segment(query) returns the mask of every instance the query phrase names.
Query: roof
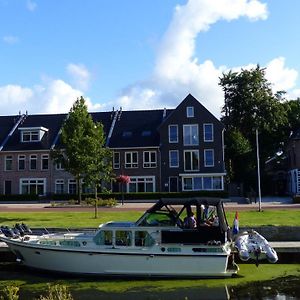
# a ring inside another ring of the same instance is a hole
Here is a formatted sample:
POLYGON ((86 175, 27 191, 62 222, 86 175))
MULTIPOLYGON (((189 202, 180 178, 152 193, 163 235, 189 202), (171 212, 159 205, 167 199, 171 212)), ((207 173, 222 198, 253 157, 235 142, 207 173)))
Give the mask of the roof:
POLYGON ((11 116, 1 116, 0 119, 0 147, 4 146, 4 143, 8 135, 13 128, 21 117, 20 115, 15 115, 11 116))
POLYGON ((165 110, 163 109, 159 110, 120 111, 109 143, 109 147, 114 148, 139 147, 158 147, 160 142, 159 134, 157 128, 162 122, 165 116, 169 114, 173 110, 165 110))
POLYGON ((67 115, 68 114, 46 114, 44 115, 29 115, 24 117, 23 121, 19 124, 18 129, 14 131, 12 135, 4 146, 2 151, 17 151, 40 150, 45 150, 50 149, 56 138, 59 132, 63 122, 67 115), (39 127, 43 127, 49 129, 45 133, 41 141, 40 142, 36 142, 20 143, 20 128, 36 128, 39 127))

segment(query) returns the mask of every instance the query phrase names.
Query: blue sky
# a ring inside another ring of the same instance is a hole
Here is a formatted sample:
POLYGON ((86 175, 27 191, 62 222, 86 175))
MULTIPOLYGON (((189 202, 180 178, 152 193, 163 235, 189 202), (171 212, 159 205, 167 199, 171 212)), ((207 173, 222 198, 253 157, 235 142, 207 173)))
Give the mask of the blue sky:
POLYGON ((217 79, 226 71, 254 67, 257 63, 266 68, 266 76, 273 86, 273 90, 287 90, 287 99, 295 99, 300 96, 300 63, 299 54, 300 0, 273 1, 269 0, 144 0, 0 0, 0 115, 16 114, 27 111, 31 113, 47 113, 68 112, 73 102, 81 95, 86 98, 90 111, 107 111, 122 106, 124 110, 176 107, 188 93, 192 93, 195 97, 218 117, 223 103, 223 94, 217 79))

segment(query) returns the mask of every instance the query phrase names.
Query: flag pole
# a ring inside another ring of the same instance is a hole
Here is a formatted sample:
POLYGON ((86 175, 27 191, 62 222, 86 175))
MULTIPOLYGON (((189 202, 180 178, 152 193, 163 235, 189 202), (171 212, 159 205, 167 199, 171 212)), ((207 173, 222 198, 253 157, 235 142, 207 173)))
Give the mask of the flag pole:
POLYGON ((260 167, 259 150, 259 146, 258 133, 258 129, 256 129, 256 148, 257 152, 256 150, 257 158, 257 169, 258 183, 258 187, 259 203, 259 207, 258 211, 261 212, 261 190, 260 173, 260 167))

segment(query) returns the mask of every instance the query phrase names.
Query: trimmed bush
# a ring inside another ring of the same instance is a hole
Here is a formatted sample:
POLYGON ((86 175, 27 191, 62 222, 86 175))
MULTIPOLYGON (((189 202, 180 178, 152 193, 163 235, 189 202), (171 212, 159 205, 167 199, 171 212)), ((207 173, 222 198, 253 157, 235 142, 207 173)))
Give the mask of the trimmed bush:
POLYGON ((300 203, 300 195, 296 195, 294 196, 293 197, 293 203, 300 203))
POLYGON ((0 201, 35 201, 39 200, 39 196, 38 195, 30 194, 14 194, 10 195, 0 195, 0 201))

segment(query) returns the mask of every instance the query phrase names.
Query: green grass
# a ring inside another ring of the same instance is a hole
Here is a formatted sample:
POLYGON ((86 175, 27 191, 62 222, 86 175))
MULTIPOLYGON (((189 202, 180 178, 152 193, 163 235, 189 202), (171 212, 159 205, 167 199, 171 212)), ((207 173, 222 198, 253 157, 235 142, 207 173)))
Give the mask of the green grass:
MULTIPOLYGON (((104 212, 99 212, 99 217, 95 220, 93 211, 89 212, 63 212, 60 211, 56 212, 2 212, 0 215, 0 225, 7 225, 11 226, 16 223, 23 222, 27 224, 31 227, 60 227, 65 228, 96 227, 100 224, 109 221, 135 221, 142 215, 143 211, 136 211, 104 212)), ((288 226, 300 226, 300 209, 294 210, 266 210, 262 212, 252 211, 239 211, 239 220, 240 226, 260 226, 265 225, 288 226)), ((234 216, 234 212, 227 212, 227 218, 229 225, 232 225, 234 216)))
MULTIPOLYGON (((265 210, 261 212, 255 211, 238 211, 239 217, 239 222, 240 226, 261 226, 265 225, 284 226, 300 226, 300 209, 294 210, 265 210)), ((227 218, 229 224, 232 225, 235 213, 236 212, 226 212, 227 218)))

